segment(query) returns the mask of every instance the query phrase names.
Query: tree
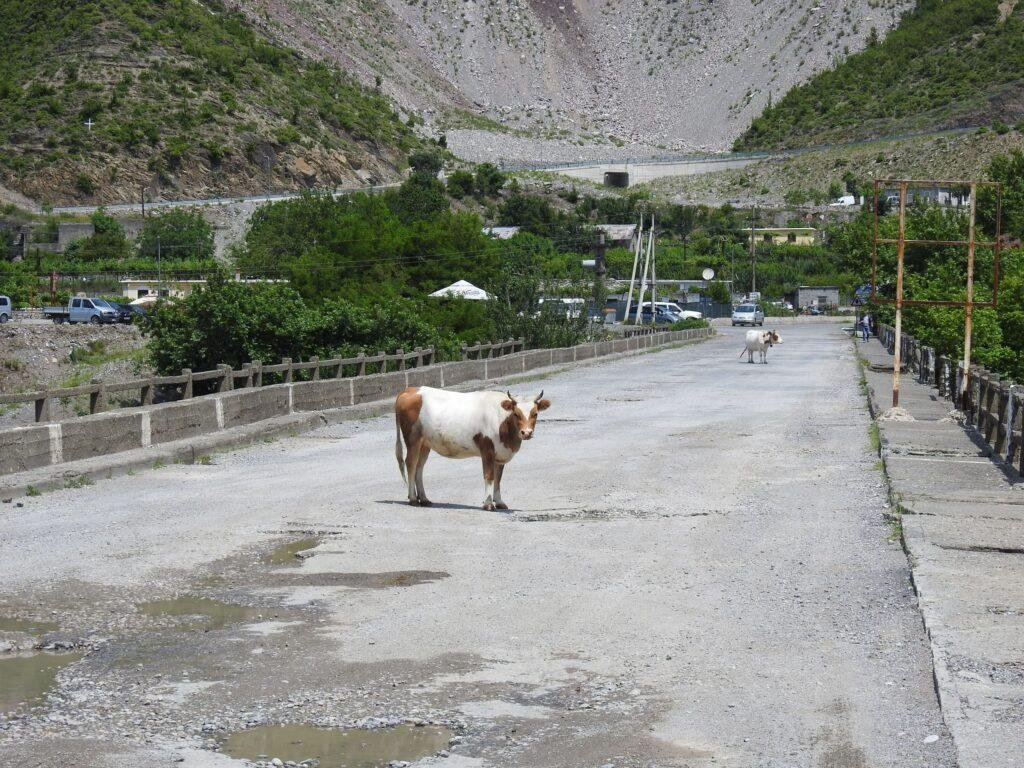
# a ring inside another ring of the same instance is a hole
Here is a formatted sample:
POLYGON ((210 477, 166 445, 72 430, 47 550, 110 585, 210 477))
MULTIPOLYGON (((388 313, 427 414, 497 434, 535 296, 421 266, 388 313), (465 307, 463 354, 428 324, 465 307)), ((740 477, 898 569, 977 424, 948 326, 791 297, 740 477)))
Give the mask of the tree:
POLYGON ((65 251, 65 256, 69 261, 92 262, 103 260, 122 260, 127 258, 129 254, 128 243, 122 226, 117 220, 105 213, 100 207, 91 215, 90 220, 94 228, 94 233, 89 237, 72 242, 65 251))
POLYGON ((417 172, 403 183, 397 191, 388 195, 387 200, 392 210, 400 220, 407 224, 414 221, 428 219, 450 208, 443 184, 434 176, 424 173, 417 172))
POLYGON ((474 177, 472 173, 468 171, 459 169, 453 172, 448 176, 447 185, 448 194, 455 199, 461 199, 474 193, 474 177))
POLYGON ((443 159, 439 153, 427 150, 412 153, 408 159, 409 164, 412 169, 414 174, 424 174, 435 177, 439 173, 443 166, 443 159))
POLYGON ((475 185, 477 195, 483 198, 487 198, 497 196, 507 181, 507 176, 491 163, 483 163, 477 166, 476 171, 475 185))
POLYGON ((138 240, 138 252, 141 257, 148 258, 211 260, 214 256, 214 240, 212 227, 200 213, 181 209, 173 209, 159 215, 147 218, 138 240))
MULTIPOLYGON (((1024 239, 1024 151, 1015 148, 1009 155, 996 155, 990 162, 987 173, 989 180, 1002 183, 1002 232, 1013 237, 1024 239)), ((991 188, 980 188, 978 197, 979 221, 990 236, 994 236, 995 222, 995 196, 991 188)))
POLYGON ((722 304, 729 304, 731 301, 731 296, 727 284, 721 281, 714 281, 709 284, 706 291, 706 295, 714 302, 722 304))

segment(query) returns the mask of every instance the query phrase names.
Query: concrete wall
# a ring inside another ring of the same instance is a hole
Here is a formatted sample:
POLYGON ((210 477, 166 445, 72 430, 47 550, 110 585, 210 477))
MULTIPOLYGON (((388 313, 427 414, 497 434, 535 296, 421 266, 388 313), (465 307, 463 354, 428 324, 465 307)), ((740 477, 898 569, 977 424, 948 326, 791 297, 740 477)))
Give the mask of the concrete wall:
POLYGON ((695 331, 663 332, 655 335, 580 345, 569 348, 529 351, 498 358, 444 363, 419 369, 343 379, 329 379, 236 390, 170 403, 111 411, 54 423, 0 430, 0 476, 52 465, 192 438, 295 413, 333 409, 390 399, 407 386, 451 387, 467 382, 499 379, 542 368, 711 335, 711 329, 695 331))

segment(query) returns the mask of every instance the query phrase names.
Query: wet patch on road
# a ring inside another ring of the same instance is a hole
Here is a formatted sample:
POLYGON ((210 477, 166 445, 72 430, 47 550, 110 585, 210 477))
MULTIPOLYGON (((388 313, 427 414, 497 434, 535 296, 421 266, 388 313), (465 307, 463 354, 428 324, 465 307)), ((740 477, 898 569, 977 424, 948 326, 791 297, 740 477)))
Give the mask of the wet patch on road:
POLYGON ((298 565, 313 554, 309 551, 320 545, 322 539, 318 536, 309 536, 297 540, 285 543, 275 548, 263 559, 268 565, 298 565))
POLYGON ((429 583, 450 577, 450 573, 429 571, 411 570, 407 571, 338 573, 334 572, 310 573, 274 573, 262 580, 262 584, 273 587, 295 586, 344 587, 367 589, 382 589, 398 587, 408 587, 429 583))
POLYGON ((46 653, 22 654, 0 657, 0 714, 11 714, 39 704, 54 686, 57 675, 63 668, 81 659, 84 654, 80 652, 56 654, 46 653))
POLYGON ((174 629, 195 629, 204 631, 222 629, 231 625, 262 618, 269 612, 265 609, 223 602, 209 598, 187 595, 171 599, 151 601, 139 604, 138 609, 144 615, 158 619, 172 620, 174 629))
POLYGON ((358 729, 320 728, 301 723, 276 726, 265 726, 229 733, 221 741, 220 749, 232 757, 269 763, 276 758, 284 763, 313 764, 321 768, 383 768, 394 761, 411 762, 435 754, 449 745, 453 731, 440 726, 424 726, 402 725, 374 730, 358 729))
POLYGON ((19 633, 39 635, 57 630, 58 626, 55 622, 26 619, 0 615, 0 632, 15 632, 19 633))

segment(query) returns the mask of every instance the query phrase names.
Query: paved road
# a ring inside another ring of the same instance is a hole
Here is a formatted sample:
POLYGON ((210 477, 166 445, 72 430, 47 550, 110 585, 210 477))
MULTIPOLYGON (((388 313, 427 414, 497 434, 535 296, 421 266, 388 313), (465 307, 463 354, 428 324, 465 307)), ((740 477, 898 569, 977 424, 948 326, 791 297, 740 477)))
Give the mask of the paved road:
POLYGON ((90 638, 95 650, 62 672, 57 694, 37 714, 0 726, 0 757, 15 762, 42 756, 42 765, 237 765, 207 750, 220 731, 266 722, 344 723, 363 716, 415 717, 449 723, 459 736, 450 756, 420 763, 458 768, 497 766, 720 766, 751 768, 934 768, 956 764, 932 686, 931 658, 902 552, 882 518, 885 498, 849 340, 833 325, 788 326, 767 367, 739 362, 739 333, 728 327, 709 343, 571 370, 520 389, 544 388, 554 405, 504 477, 508 515, 479 510, 483 489, 476 463, 431 458, 425 473, 434 508, 408 508, 393 456, 394 425, 388 418, 344 423, 291 439, 214 457, 210 465, 172 466, 39 497, 0 513, 0 613, 52 615, 71 639, 90 638), (140 614, 134 604, 187 593, 250 606, 263 617, 212 630, 140 614), (316 535, 314 556, 290 567, 264 560, 275 544, 316 535))

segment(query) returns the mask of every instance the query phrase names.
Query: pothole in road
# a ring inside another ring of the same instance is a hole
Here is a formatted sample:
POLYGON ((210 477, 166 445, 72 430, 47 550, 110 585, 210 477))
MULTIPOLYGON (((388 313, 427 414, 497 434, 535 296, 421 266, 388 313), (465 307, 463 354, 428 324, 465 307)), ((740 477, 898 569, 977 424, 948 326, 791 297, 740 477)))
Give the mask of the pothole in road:
POLYGON ((49 632, 56 631, 58 627, 57 623, 46 621, 40 621, 32 619, 24 619, 0 615, 0 631, 25 633, 28 634, 43 634, 49 632))
POLYGON ((329 572, 319 573, 273 574, 264 581, 272 586, 319 586, 323 587, 340 586, 356 588, 381 589, 399 587, 408 587, 432 582, 450 577, 450 573, 444 572, 411 570, 373 573, 345 573, 329 572))
POLYGON ((0 658, 0 714, 10 714, 39 703, 54 684, 57 675, 62 668, 82 658, 84 654, 80 652, 59 654, 39 653, 0 658))
POLYGON ((292 724, 280 726, 264 726, 230 733, 221 741, 220 750, 232 757, 269 763, 276 758, 286 763, 315 764, 322 768, 382 768, 393 761, 413 761, 432 755, 448 746, 453 732, 444 727, 403 725, 375 730, 355 729, 328 729, 292 724))
POLYGON ((265 558, 266 563, 272 565, 296 565, 301 563, 303 559, 299 554, 315 548, 322 542, 318 536, 310 536, 283 544, 275 548, 265 558))
POLYGON ((186 619, 176 624, 176 629, 190 629, 213 630, 262 617, 269 612, 265 609, 226 603, 214 599, 191 596, 184 596, 173 599, 145 602, 138 605, 140 612, 145 615, 156 618, 186 619))

